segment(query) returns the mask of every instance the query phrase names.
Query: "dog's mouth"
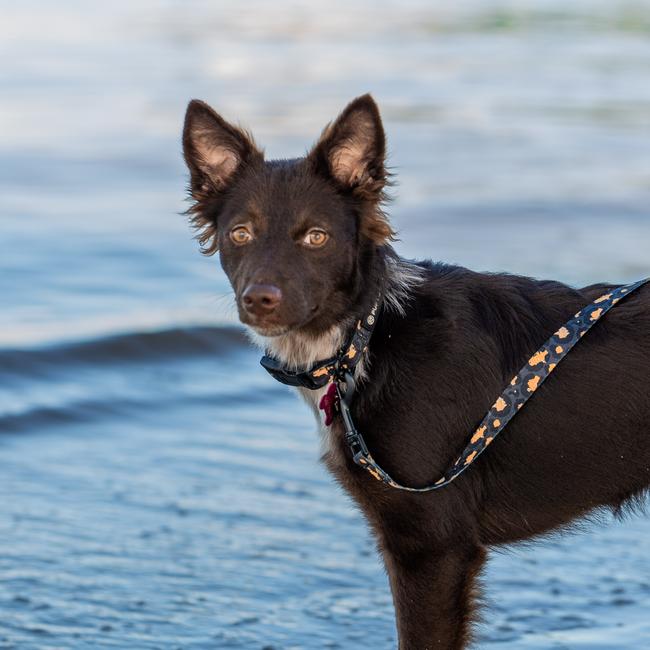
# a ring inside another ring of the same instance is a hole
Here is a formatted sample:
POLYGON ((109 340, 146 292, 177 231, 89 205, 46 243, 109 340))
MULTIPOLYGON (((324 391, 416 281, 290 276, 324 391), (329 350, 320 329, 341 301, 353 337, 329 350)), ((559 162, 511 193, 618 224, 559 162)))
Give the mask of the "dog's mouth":
POLYGON ((297 321, 283 322, 274 315, 265 318, 252 316, 244 311, 240 313, 240 321, 255 331, 256 334, 265 337, 277 337, 302 328, 312 322, 319 312, 319 305, 315 305, 310 308, 306 316, 302 319, 297 321))
POLYGON ((246 324, 250 327, 259 335, 268 338, 280 336, 290 332, 293 328, 289 326, 277 325, 260 325, 246 324))

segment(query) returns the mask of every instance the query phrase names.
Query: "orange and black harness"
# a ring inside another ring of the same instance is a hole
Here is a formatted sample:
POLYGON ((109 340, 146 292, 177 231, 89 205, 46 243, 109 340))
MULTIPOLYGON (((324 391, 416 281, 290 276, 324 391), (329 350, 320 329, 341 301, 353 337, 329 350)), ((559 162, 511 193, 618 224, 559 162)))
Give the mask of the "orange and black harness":
POLYGON ((355 391, 354 370, 366 350, 377 319, 378 302, 357 325, 348 343, 337 356, 318 362, 308 370, 292 371, 285 368, 275 359, 267 355, 262 358, 261 364, 274 378, 284 384, 316 390, 330 384, 330 388, 321 401, 320 407, 326 412, 326 426, 332 423, 335 410, 340 412, 345 426, 345 437, 355 463, 367 470, 374 478, 393 488, 414 492, 427 492, 445 487, 466 470, 503 430, 562 360, 590 329, 614 306, 644 284, 650 282, 649 278, 613 289, 581 310, 570 320, 557 330, 527 362, 498 398, 471 437, 465 448, 450 468, 433 484, 420 488, 403 486, 390 477, 374 460, 353 421, 350 410, 355 391))

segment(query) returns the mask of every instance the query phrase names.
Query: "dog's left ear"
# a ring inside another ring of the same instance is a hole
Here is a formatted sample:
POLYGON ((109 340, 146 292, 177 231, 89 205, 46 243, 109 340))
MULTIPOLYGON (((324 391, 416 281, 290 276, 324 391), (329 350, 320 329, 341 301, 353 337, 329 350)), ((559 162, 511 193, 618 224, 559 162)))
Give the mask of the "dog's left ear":
POLYGON ((379 245, 393 238, 394 234, 381 208, 381 203, 385 198, 384 191, 388 175, 385 167, 386 145, 385 136, 378 107, 371 95, 366 94, 353 100, 344 110, 335 121, 325 128, 319 140, 308 156, 316 172, 326 175, 342 190, 350 193, 364 203, 360 226, 363 234, 379 245))

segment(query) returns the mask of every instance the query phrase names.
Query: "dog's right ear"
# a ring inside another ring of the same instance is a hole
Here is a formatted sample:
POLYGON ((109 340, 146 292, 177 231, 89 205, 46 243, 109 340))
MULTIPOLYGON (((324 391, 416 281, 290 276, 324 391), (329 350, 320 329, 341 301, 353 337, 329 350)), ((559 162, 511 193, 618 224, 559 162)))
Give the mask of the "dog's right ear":
POLYGON ((198 239, 207 255, 217 251, 216 224, 213 219, 205 216, 205 210, 208 205, 213 205, 228 188, 242 167, 256 159, 261 159, 262 155, 255 145, 251 136, 241 129, 228 123, 207 104, 199 100, 193 100, 189 103, 186 113, 183 134, 183 148, 184 158, 190 172, 190 194, 195 203, 189 210, 193 225, 199 232, 198 239))

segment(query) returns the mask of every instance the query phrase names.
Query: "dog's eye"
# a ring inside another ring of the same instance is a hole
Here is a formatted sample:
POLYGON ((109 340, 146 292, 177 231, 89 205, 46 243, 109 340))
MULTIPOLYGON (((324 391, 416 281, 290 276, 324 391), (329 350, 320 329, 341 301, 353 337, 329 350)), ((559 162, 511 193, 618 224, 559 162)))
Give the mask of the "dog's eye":
POLYGON ((252 235, 250 231, 244 226, 237 226, 230 231, 230 237, 232 241, 236 244, 240 245, 248 243, 252 239, 252 235))
POLYGON ((327 233, 323 230, 314 228, 307 232, 303 240, 303 244, 313 248, 317 248, 323 246, 327 241, 329 237, 327 233))

